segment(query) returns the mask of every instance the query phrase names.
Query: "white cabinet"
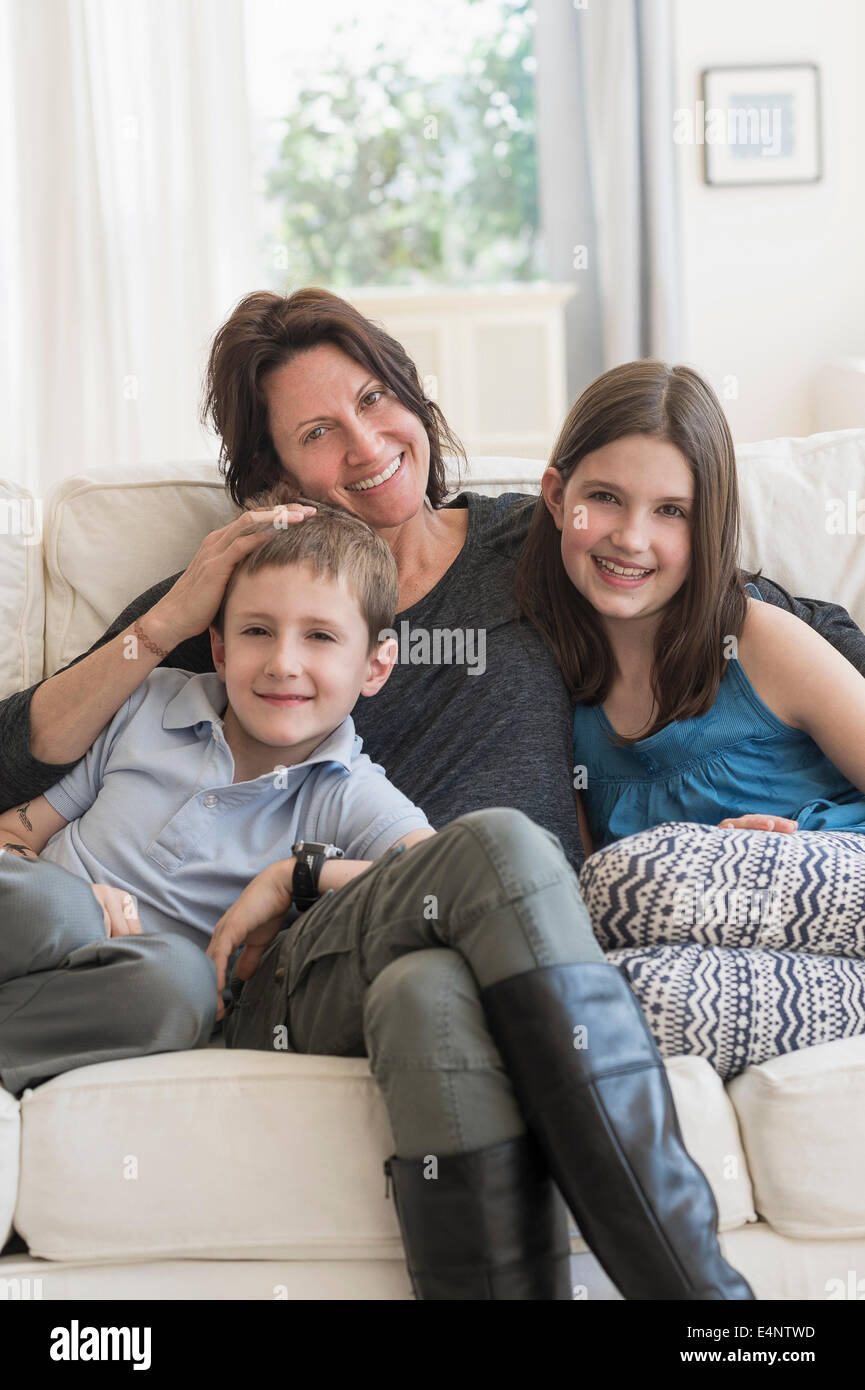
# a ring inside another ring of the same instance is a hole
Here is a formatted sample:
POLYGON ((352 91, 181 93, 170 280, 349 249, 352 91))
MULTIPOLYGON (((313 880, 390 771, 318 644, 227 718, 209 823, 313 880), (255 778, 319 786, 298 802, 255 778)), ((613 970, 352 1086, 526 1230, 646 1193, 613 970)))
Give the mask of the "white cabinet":
POLYGON ((446 290, 410 293, 402 289, 359 289, 343 295, 368 317, 379 322, 406 348, 418 367, 427 394, 436 400, 469 454, 547 457, 569 407, 566 380, 564 308, 577 286, 530 283, 480 290, 446 290))

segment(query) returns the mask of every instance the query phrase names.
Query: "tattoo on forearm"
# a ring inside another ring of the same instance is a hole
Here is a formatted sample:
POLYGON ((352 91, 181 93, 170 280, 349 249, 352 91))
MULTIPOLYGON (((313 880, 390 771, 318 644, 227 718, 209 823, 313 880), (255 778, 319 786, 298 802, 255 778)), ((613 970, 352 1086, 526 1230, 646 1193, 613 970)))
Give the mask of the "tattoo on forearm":
POLYGON ((36 857, 35 853, 31 847, 7 842, 1 846, 3 849, 8 850, 19 855, 19 857, 23 857, 27 858, 36 857))
POLYGON ((18 808, 17 809, 18 818, 28 831, 32 831, 32 825, 26 813, 30 803, 28 802, 18 808))

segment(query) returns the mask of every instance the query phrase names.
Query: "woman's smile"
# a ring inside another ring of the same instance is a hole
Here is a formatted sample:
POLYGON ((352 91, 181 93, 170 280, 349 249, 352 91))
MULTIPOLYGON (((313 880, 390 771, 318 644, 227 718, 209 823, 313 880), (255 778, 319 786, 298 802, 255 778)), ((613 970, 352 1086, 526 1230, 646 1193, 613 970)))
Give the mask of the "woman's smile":
POLYGON ((359 481, 346 484, 346 489, 350 491, 368 491, 374 489, 378 490, 384 487, 404 471, 404 450, 378 473, 359 481))

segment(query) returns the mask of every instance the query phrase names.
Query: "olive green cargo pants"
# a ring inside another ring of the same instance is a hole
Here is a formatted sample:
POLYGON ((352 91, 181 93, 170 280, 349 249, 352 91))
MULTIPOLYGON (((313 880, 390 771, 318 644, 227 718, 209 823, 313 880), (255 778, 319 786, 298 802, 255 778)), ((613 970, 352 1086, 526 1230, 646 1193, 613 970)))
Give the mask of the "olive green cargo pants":
POLYGON ((397 1153, 404 1158, 472 1151, 519 1135, 526 1129, 503 1063, 487 1027, 478 991, 509 976, 545 966, 603 960, 573 872, 557 838, 514 809, 497 808, 464 814, 427 841, 390 851, 336 893, 330 893, 273 941, 248 982, 231 979, 232 1004, 225 1020, 225 1046, 347 1056, 367 1056, 388 1108, 397 1153))

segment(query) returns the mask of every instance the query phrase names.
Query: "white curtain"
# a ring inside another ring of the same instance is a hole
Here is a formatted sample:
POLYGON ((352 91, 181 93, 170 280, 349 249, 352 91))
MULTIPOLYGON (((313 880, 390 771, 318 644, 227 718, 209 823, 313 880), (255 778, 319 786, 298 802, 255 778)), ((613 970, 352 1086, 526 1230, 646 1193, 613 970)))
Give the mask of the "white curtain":
POLYGON ((672 0, 594 0, 578 12, 592 186, 600 265, 604 367, 643 357, 679 361, 683 350, 680 215, 673 142, 674 82, 672 0))
POLYGON ((0 15, 0 365, 2 413, 0 472, 42 495, 58 479, 91 468, 128 469, 137 464, 214 456, 214 444, 196 421, 207 342, 239 296, 259 286, 253 216, 252 164, 245 68, 242 0, 2 0, 0 15))

